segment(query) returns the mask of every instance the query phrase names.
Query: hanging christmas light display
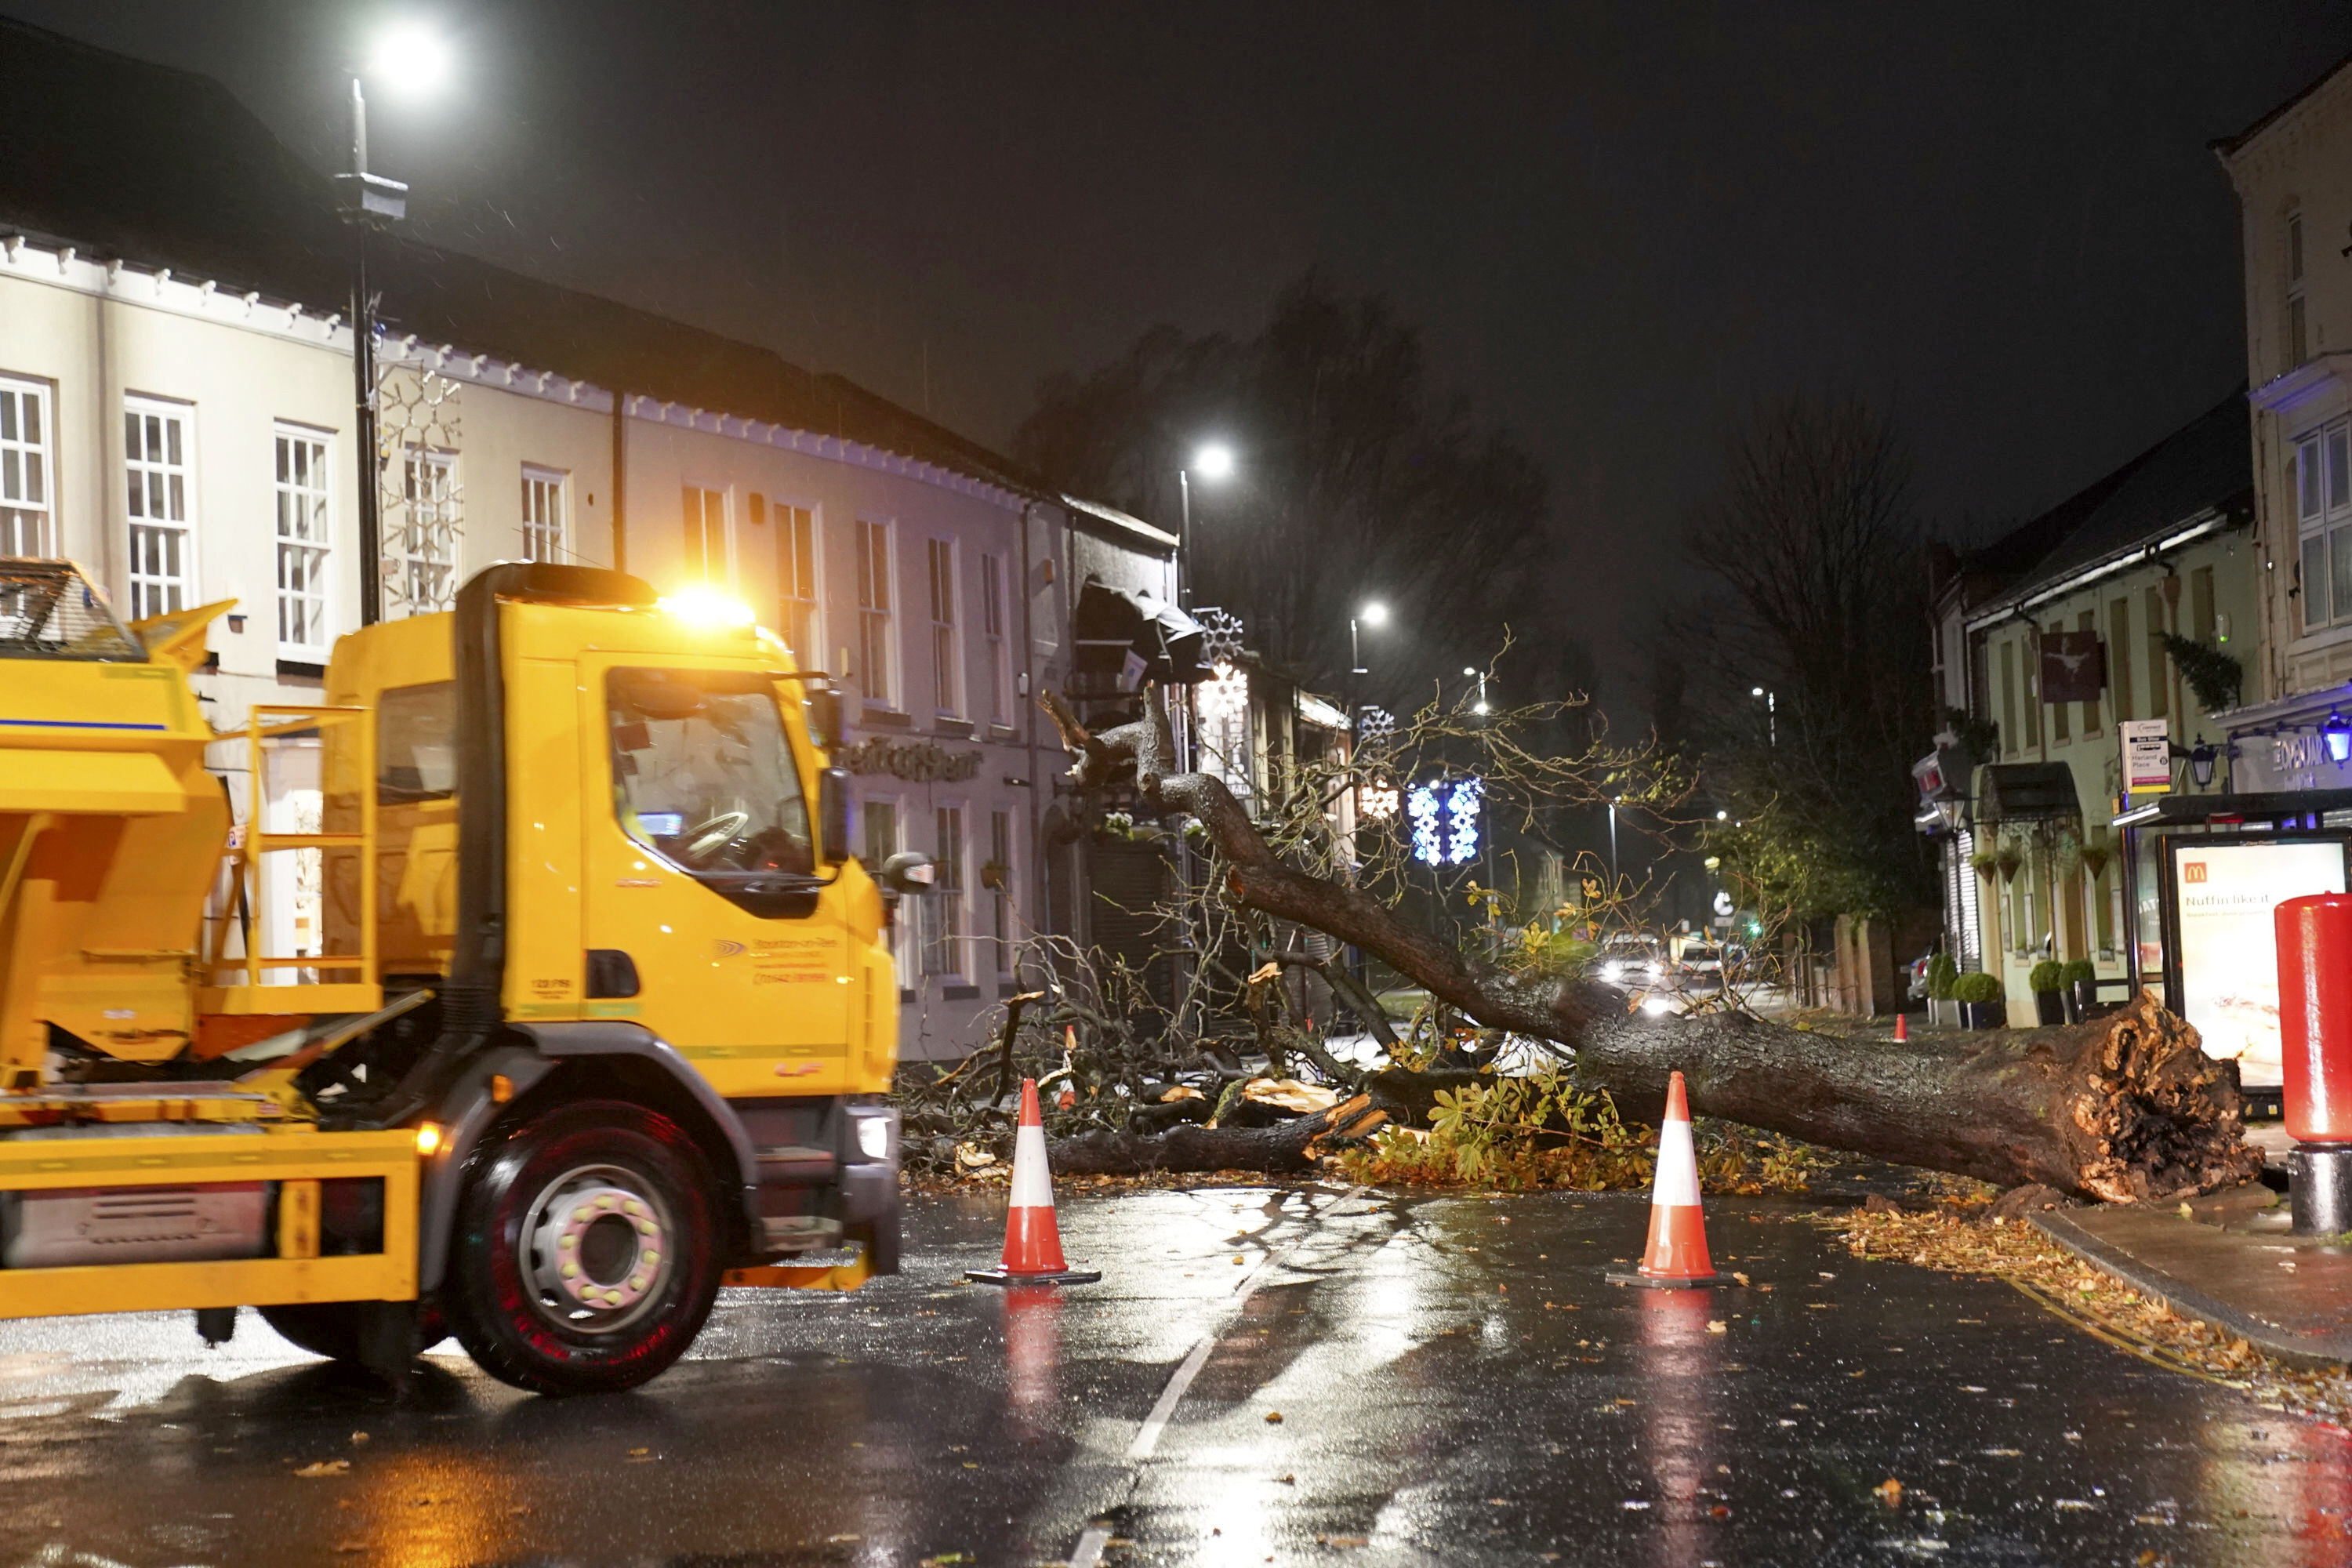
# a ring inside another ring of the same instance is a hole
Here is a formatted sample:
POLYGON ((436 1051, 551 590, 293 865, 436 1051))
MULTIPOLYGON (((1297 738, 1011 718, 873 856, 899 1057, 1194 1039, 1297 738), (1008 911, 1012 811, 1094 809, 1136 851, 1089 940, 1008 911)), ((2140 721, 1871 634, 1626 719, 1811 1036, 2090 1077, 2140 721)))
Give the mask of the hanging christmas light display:
POLYGON ((1483 795, 1483 782, 1475 775, 1451 780, 1447 794, 1448 831, 1446 847, 1448 861, 1458 866, 1476 858, 1480 845, 1480 817, 1483 795))
POLYGON ((1385 779, 1378 779, 1363 785, 1360 792, 1360 808, 1364 819, 1374 821, 1387 821, 1396 815, 1401 804, 1400 792, 1394 784, 1385 779))
POLYGON ((1434 868, 1443 861, 1444 848, 1439 784, 1433 781, 1413 785, 1406 796, 1406 810, 1412 824, 1413 858, 1434 868))

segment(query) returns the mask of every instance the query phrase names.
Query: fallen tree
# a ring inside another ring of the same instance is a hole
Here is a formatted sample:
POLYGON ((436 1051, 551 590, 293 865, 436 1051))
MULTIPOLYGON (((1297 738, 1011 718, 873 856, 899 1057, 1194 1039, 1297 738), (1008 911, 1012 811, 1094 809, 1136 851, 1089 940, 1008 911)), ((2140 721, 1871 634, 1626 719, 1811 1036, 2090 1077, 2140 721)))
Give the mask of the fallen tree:
MULTIPOLYGON (((1790 1027, 1733 1011, 1654 1017, 1627 1005, 1625 993, 1584 977, 1507 970, 1407 924, 1369 891, 1299 869, 1279 854, 1218 777, 1178 771, 1161 695, 1152 691, 1143 719, 1093 734, 1055 694, 1044 699, 1073 758, 1071 776, 1083 791, 1104 791, 1129 779, 1146 805, 1166 818, 1193 817, 1206 829, 1223 896, 1243 908, 1322 931, 1380 957, 1445 1005, 1484 1026, 1553 1044, 1570 1056, 1579 1085, 1608 1093, 1632 1120, 1662 1104, 1669 1071, 1684 1072, 1695 1112, 1887 1161, 1961 1173, 2005 1186, 2039 1183, 2083 1197, 2116 1202, 2174 1197, 2251 1179, 2260 1160, 2242 1142, 2239 1096, 2227 1067, 2202 1055, 2194 1030, 2146 996, 2121 1013, 2076 1026, 1895 1045, 1790 1027)), ((1068 1170, 1296 1169, 1245 1162, 1263 1148, 1266 1159, 1297 1160, 1331 1127, 1294 1124, 1274 1129, 1174 1129, 1162 1134, 1098 1133, 1056 1145, 1055 1161, 1068 1170), (1223 1167, 1191 1163, 1229 1157, 1223 1167)), ((1395 1070, 1379 1076, 1370 1104, 1409 1121, 1419 1088, 1395 1070)))

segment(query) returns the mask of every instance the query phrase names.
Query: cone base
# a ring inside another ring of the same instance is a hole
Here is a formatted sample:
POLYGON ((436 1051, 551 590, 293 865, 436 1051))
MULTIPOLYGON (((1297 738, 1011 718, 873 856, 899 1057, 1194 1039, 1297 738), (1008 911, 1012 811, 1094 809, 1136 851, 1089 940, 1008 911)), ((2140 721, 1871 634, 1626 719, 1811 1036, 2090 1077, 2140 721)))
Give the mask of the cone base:
POLYGON ((967 1270, 964 1277, 968 1281, 1002 1286, 1075 1285, 1100 1281, 1101 1271, 1065 1269, 1057 1272, 1039 1274, 1016 1273, 1001 1268, 967 1270))
POLYGON ((1728 1277, 1714 1273, 1699 1276, 1679 1277, 1655 1276, 1606 1269, 1604 1279, 1612 1285, 1666 1289, 1709 1287, 1726 1283, 1728 1277))

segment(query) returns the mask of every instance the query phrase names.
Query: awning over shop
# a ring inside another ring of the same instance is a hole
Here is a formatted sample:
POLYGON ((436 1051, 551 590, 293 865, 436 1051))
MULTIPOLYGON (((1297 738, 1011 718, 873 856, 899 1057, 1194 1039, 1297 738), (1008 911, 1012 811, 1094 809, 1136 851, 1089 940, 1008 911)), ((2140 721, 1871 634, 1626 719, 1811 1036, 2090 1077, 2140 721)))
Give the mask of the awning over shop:
POLYGON ((2168 794, 2135 806, 2114 818, 2114 826, 2124 827, 2248 823, 2277 823, 2352 810, 2352 789, 2336 789, 2207 795, 2168 794))
POLYGON ((1979 770, 1975 816, 1979 823, 2042 821, 2081 816, 2080 802, 2072 768, 2063 763, 1990 764, 1979 770))
POLYGON ((1076 669, 1083 673, 1123 675, 1122 687, 1133 690, 1144 679, 1169 684, 1192 684, 1214 674, 1205 660, 1205 637, 1202 626, 1186 613, 1146 592, 1115 589, 1090 574, 1081 587, 1073 617, 1076 669))

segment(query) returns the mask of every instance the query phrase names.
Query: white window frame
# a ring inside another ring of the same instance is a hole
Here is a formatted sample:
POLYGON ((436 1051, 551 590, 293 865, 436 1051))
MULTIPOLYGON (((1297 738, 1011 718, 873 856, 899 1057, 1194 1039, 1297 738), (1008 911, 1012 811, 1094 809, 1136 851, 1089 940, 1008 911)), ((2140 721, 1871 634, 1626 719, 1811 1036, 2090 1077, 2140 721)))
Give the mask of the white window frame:
POLYGON ((962 686, 963 661, 960 637, 957 576, 961 553, 956 541, 933 537, 927 541, 926 560, 929 597, 930 668, 934 690, 934 710, 940 718, 961 719, 967 710, 962 686))
POLYGON ((775 531, 777 596, 781 634, 803 668, 822 665, 824 564, 819 509, 772 499, 769 520, 775 531), (807 547, 806 582, 802 582, 796 549, 804 537, 807 547))
POLYGON ((1019 826, 1016 816, 1011 809, 990 809, 990 860, 994 861, 1002 850, 1003 879, 999 887, 987 890, 990 896, 992 928, 990 935, 994 952, 994 970, 1001 978, 1013 975, 1019 940, 1016 921, 1020 858, 1018 846, 1019 826), (1002 843, 998 841, 997 828, 1003 826, 1002 843))
POLYGON ((125 423, 124 476, 127 515, 129 619, 136 621, 188 608, 201 602, 197 588, 194 405, 142 395, 129 395, 122 405, 125 423))
POLYGON ((860 518, 856 524, 859 632, 857 665, 854 672, 866 702, 885 710, 898 708, 898 664, 895 623, 895 525, 891 521, 860 518))
POLYGON ((571 559, 569 471, 525 461, 520 469, 521 540, 524 560, 557 563, 571 559))
POLYGON ((323 665, 333 642, 334 446, 331 432, 280 420, 273 431, 274 545, 278 658, 323 665), (289 466, 289 450, 299 459, 289 466))
POLYGON ((967 804, 960 800, 936 802, 932 807, 935 880, 931 890, 919 901, 927 910, 921 963, 923 974, 961 982, 969 978, 968 952, 970 924, 968 903, 970 826, 967 804))
POLYGON ((455 606, 462 545, 464 496, 457 452, 411 442, 402 449, 401 511, 396 549, 385 549, 383 575, 387 589, 387 613, 396 605, 402 617, 446 611, 455 606))
POLYGON ((2306 637, 2352 622, 2352 420, 2339 418, 2294 437, 2294 498, 2298 531, 2297 582, 2302 629, 2306 637))
POLYGON ((1008 729, 1013 726, 1010 647, 1007 633, 1009 622, 1007 594, 1008 561, 1003 554, 984 553, 982 558, 982 608, 987 675, 987 707, 989 722, 1008 729))
POLYGON ((701 554, 698 582, 711 587, 722 587, 732 593, 738 581, 735 523, 732 487, 688 478, 681 481, 681 558, 687 580, 693 580, 697 567, 687 542, 687 528, 695 527, 701 554), (713 571, 710 548, 712 536, 709 506, 712 496, 718 499, 718 537, 723 559, 723 571, 713 571), (685 491, 695 492, 701 515, 690 522, 686 517, 685 491))
POLYGON ((49 383, 0 373, 0 556, 52 557, 64 553, 56 533, 55 390, 49 383))

